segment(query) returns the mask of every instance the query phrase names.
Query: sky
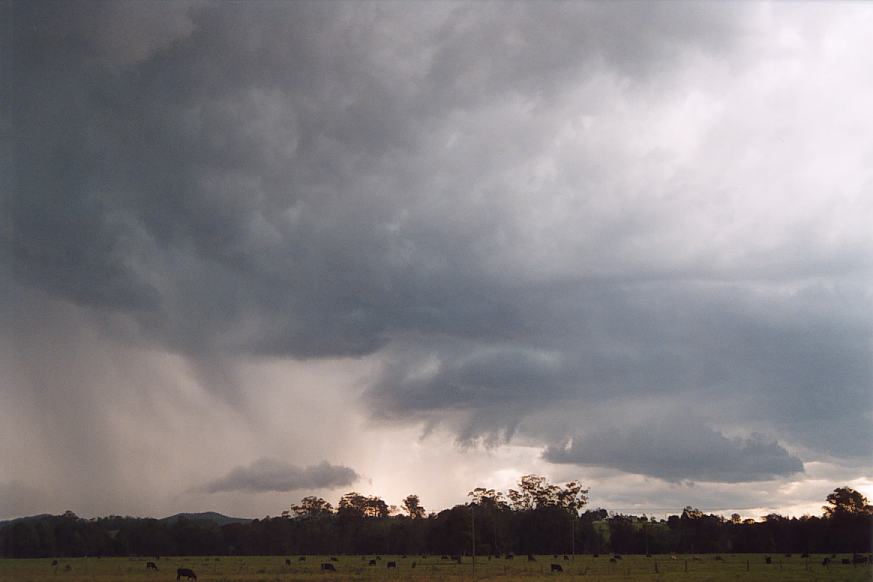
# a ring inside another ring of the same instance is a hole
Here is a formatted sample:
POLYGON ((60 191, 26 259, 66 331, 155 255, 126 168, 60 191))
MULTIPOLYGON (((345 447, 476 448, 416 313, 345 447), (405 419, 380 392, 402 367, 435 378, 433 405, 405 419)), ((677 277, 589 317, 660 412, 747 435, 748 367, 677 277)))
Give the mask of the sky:
POLYGON ((42 512, 155 516, 208 509, 243 517, 277 515, 308 494, 334 501, 348 491, 379 495, 392 505, 414 492, 429 511, 463 503, 474 486, 511 488, 522 474, 537 473, 559 483, 577 479, 590 488, 591 507, 660 517, 690 505, 712 513, 819 515, 827 493, 846 484, 873 496, 873 41, 873 6, 863 3, 375 2, 5 2, 0 9, 2 243, 0 259, 0 519, 42 512))

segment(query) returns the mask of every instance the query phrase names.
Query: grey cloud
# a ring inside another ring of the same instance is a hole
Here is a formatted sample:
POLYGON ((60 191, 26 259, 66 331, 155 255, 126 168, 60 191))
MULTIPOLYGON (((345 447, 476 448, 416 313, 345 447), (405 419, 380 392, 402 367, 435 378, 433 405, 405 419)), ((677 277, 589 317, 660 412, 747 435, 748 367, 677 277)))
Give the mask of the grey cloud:
MULTIPOLYGON (((674 282, 644 282, 563 288, 551 295, 532 291, 541 301, 531 302, 529 293, 499 299, 507 303, 500 310, 510 322, 493 318, 504 341, 496 344, 488 334, 462 339, 404 342, 389 349, 383 377, 366 393, 369 406, 379 418, 432 418, 444 422, 451 411, 477 411, 457 425, 466 436, 488 436, 519 424, 531 411, 591 408, 594 403, 612 402, 605 414, 621 419, 623 399, 645 396, 677 397, 699 406, 716 406, 726 418, 774 422, 790 437, 808 447, 836 455, 862 457, 870 453, 870 440, 858 436, 868 434, 871 366, 867 345, 869 298, 862 289, 814 289, 789 297, 755 292, 741 286, 698 286, 674 282), (526 331, 517 335, 510 325, 526 331), (824 389, 838 383, 838 390, 824 389)), ((572 421, 553 419, 549 424, 550 438, 559 438, 561 430, 573 432, 572 421)), ((470 316, 466 330, 476 329, 475 316, 470 316)))
MULTIPOLYGON (((625 30, 627 17, 645 19, 643 14, 594 6, 550 5, 533 14, 528 6, 435 7, 433 25, 402 9, 379 8, 371 12, 351 5, 279 4, 181 6, 159 16, 175 25, 141 30, 142 38, 125 46, 136 53, 122 71, 86 57, 96 50, 114 54, 110 40, 139 20, 134 12, 100 4, 78 6, 68 34, 50 4, 32 8, 16 5, 20 49, 14 54, 11 110, 16 148, 16 192, 11 204, 17 276, 76 302, 120 309, 138 319, 143 330, 175 348, 192 351, 214 348, 305 356, 365 354, 384 346, 393 328, 414 326, 403 309, 464 309, 445 295, 452 288, 477 288, 477 263, 463 256, 464 245, 489 243, 481 237, 500 224, 481 209, 458 232, 439 199, 461 197, 467 172, 482 162, 500 172, 502 156, 466 166, 443 190, 441 170, 433 167, 433 138, 443 139, 450 115, 461 107, 487 115, 493 95, 521 91, 535 100, 546 80, 553 85, 582 64, 587 72, 605 67, 596 56, 642 45, 632 60, 656 62, 678 55, 653 56, 651 46, 671 37, 672 17, 655 18, 665 29, 610 47, 598 39, 602 29, 625 30), (468 104, 455 85, 488 100, 468 104), (516 88, 510 84, 522 70, 533 76, 516 88), (521 34, 535 34, 535 40, 516 46, 521 34), (458 51, 488 55, 487 60, 464 57, 458 51), (464 81, 482 73, 485 86, 464 81), (531 21, 542 18, 552 24, 530 28, 531 21), (230 333, 242 327, 253 330, 249 335, 230 333), (82 47, 82 37, 100 46, 82 47), (573 39, 585 41, 570 51, 573 39), (380 33, 391 29, 391 42, 380 33)), ((702 21, 689 34, 699 42, 730 36, 712 33, 737 19, 719 20, 693 8, 702 21)))
POLYGON ((647 475, 673 481, 688 480, 727 482, 762 481, 784 477, 803 472, 803 463, 774 441, 768 441, 761 434, 747 438, 729 438, 690 416, 676 416, 638 425, 601 430, 574 436, 566 446, 550 446, 543 455, 550 462, 611 467, 627 472, 647 475))
POLYGON ((347 486, 361 478, 353 469, 339 465, 333 465, 325 461, 317 465, 302 467, 289 464, 280 460, 265 458, 261 458, 248 465, 234 468, 227 475, 204 484, 199 490, 210 493, 227 492, 231 491, 260 492, 277 491, 281 492, 305 489, 329 489, 347 486))
MULTIPOLYGON (((769 96, 743 90, 762 83, 748 71, 774 55, 765 50, 772 37, 755 6, 671 3, 427 4, 290 3, 109 4, 14 3, 15 51, 9 51, 10 95, 0 114, 10 129, 14 167, 3 195, 9 218, 0 242, 16 276, 15 293, 78 303, 96 328, 114 341, 185 355, 201 384, 236 404, 236 358, 370 356, 384 364, 380 378, 363 389, 363 404, 376 420, 448 425, 464 443, 481 437, 497 443, 520 434, 541 444, 560 442, 578 431, 571 418, 595 408, 619 425, 628 402, 645 395, 717 408, 725 425, 755 422, 814 452, 861 459, 872 451, 871 422, 873 312, 867 166, 850 164, 872 150, 869 143, 833 142, 830 151, 851 151, 837 172, 823 171, 824 189, 804 174, 828 153, 795 145, 820 141, 801 130, 794 146, 773 136, 805 117, 772 107, 769 96), (827 213, 807 205, 809 200, 826 202, 827 213), (537 426, 536 414, 555 418, 537 426)), ((711 434, 713 445, 760 459, 767 446, 726 444, 711 434)), ((35 300, 13 315, 23 327, 41 310, 35 300)), ((861 85, 827 95, 865 95, 865 79, 861 85)), ((78 378, 71 389, 90 394, 87 378, 78 378)), ((677 462, 674 478, 695 470, 677 462)))

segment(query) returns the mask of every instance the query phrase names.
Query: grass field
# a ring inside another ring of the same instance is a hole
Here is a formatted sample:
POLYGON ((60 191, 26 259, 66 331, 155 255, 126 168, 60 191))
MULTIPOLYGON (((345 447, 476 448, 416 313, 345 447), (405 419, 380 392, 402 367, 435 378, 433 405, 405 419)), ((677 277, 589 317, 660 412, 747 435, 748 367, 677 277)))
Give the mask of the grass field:
MULTIPOLYGON (((140 582, 175 580, 177 567, 192 568, 201 582, 281 582, 297 580, 368 581, 387 580, 414 581, 444 580, 457 582, 474 580, 472 559, 465 556, 460 564, 434 556, 381 556, 374 567, 368 564, 375 556, 337 556, 336 562, 325 556, 307 556, 303 562, 296 556, 198 557, 130 558, 59 558, 57 566, 52 566, 53 559, 0 560, 0 582, 140 582), (332 563, 337 572, 321 572, 321 563, 332 563), (148 560, 155 561, 159 571, 146 570, 148 560), (396 562, 397 569, 386 568, 389 561, 396 562), (286 565, 285 559, 290 557, 291 565, 286 565)), ((774 555, 770 565, 766 564, 764 555, 721 555, 719 561, 715 555, 677 556, 675 560, 668 556, 623 556, 621 560, 610 561, 610 556, 577 555, 574 560, 536 555, 536 561, 528 561, 527 556, 517 556, 514 560, 476 558, 475 580, 520 581, 574 579, 597 581, 728 581, 732 580, 846 582, 873 580, 873 570, 868 566, 843 565, 839 562, 848 555, 839 555, 829 567, 822 566, 823 555, 814 555, 807 559, 774 555), (550 564, 560 564, 564 573, 550 573, 550 564)))

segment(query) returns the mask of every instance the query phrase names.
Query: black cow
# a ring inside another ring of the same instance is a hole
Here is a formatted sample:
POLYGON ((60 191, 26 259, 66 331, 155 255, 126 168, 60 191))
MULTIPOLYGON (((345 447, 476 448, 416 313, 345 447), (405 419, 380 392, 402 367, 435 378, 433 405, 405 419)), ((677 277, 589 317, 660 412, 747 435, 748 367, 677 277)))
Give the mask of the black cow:
POLYGON ((566 561, 569 561, 569 557, 567 555, 563 555, 563 559, 566 561))
POLYGON ((197 580, 197 576, 193 570, 186 568, 178 568, 177 571, 177 579, 176 577, 177 582, 183 577, 185 577, 189 580, 197 580))
POLYGON ((804 558, 808 558, 810 557, 808 553, 803 553, 801 557, 804 558))
POLYGON ((506 554, 505 559, 508 560, 513 560, 514 558, 514 554, 508 553, 510 554, 506 554))
POLYGON ((416 561, 413 561, 411 565, 411 568, 414 569, 416 568, 416 561))
POLYGON ((285 564, 286 566, 290 566, 291 564, 291 560, 289 559, 285 559, 285 564))
POLYGON ((595 553, 594 555, 593 553, 593 558, 599 558, 599 554, 595 553))
POLYGON ((322 563, 320 566, 321 571, 331 571, 336 572, 336 570, 333 564, 331 563, 322 563))
POLYGON ((300 556, 298 559, 299 563, 300 562, 306 561, 306 557, 304 556, 300 556))
POLYGON ((844 558, 840 560, 843 565, 849 565, 852 563, 850 559, 846 558, 844 558))
POLYGON ((559 564, 552 563, 550 566, 550 572, 563 572, 563 567, 559 564))
POLYGON ((330 559, 330 561, 334 562, 338 562, 338 558, 334 556, 331 556, 330 559))
POLYGON ((617 563, 617 560, 614 558, 610 558, 609 561, 611 563, 617 563))
POLYGON ((146 563, 146 568, 147 570, 150 569, 157 571, 158 571, 158 569, 155 563, 150 561, 146 563))
POLYGON ((386 567, 390 569, 392 568, 395 569, 397 568, 397 565, 395 561, 390 561, 386 563, 386 567))
POLYGON ((376 560, 372 559, 370 560, 369 561, 369 566, 376 566, 376 560))
POLYGON ((614 559, 619 560, 621 560, 623 556, 616 554, 614 556, 614 559))
POLYGON ((831 558, 827 557, 825 557, 822 561, 822 566, 827 567, 828 567, 831 562, 831 558))
POLYGON ((768 564, 772 564, 772 559, 770 556, 766 556, 765 559, 765 563, 768 564))
POLYGON ((53 560, 51 564, 51 566, 57 566, 58 564, 58 560, 53 560))

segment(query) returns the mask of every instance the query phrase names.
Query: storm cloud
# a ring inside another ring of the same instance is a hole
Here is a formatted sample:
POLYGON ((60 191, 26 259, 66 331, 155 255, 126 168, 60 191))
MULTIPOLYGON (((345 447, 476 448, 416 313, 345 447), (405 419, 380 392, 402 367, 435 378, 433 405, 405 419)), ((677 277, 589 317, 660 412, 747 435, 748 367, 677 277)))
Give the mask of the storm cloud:
MULTIPOLYGON (((604 467, 663 479, 734 483, 802 477, 804 462, 841 462, 868 474, 873 447, 873 172, 873 126, 864 97, 873 89, 873 56, 865 27, 873 17, 868 6, 657 3, 167 3, 14 3, 5 8, 15 33, 3 40, 9 93, 0 113, 12 149, 3 171, 2 292, 3 371, 0 392, 20 412, 0 439, 29 431, 28 445, 52 467, 84 465, 107 474, 107 486, 135 482, 123 462, 124 443, 140 439, 167 447, 161 433, 184 437, 193 458, 217 425, 233 427, 234 459, 225 459, 208 491, 273 491, 340 486, 357 475, 343 465, 307 465, 325 458, 356 465, 308 409, 339 415, 361 431, 443 430, 463 446, 525 444, 559 467, 604 467), (302 366, 352 366, 359 366, 327 390, 302 366), (268 387, 253 378, 277 362, 291 362, 307 383, 272 375, 268 387), (265 430, 257 415, 284 410, 301 422, 265 430), (682 409, 688 432, 653 419, 675 418, 682 409), (152 415, 163 433, 135 414, 133 402, 152 415)), ((25 468, 25 453, 0 444, 0 468, 27 474, 12 496, 53 470, 25 468)), ((195 488, 177 460, 178 490, 195 488)), ((149 467, 169 462, 146 450, 149 467)))
POLYGON ((647 475, 673 481, 681 479, 724 482, 762 481, 789 476, 803 471, 803 463, 777 443, 768 441, 758 434, 748 438, 728 438, 695 419, 677 416, 636 426, 613 428, 575 436, 563 447, 549 447, 543 455, 550 462, 610 467, 627 472, 647 475))
POLYGON ((351 485, 360 478, 354 470, 348 467, 331 464, 325 461, 317 465, 302 467, 295 466, 279 460, 267 458, 260 458, 245 466, 236 467, 225 476, 206 483, 200 489, 209 493, 233 491, 258 492, 277 491, 281 492, 306 489, 331 489, 351 485))

